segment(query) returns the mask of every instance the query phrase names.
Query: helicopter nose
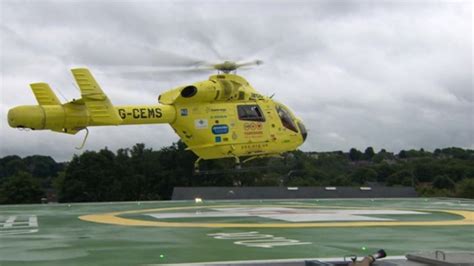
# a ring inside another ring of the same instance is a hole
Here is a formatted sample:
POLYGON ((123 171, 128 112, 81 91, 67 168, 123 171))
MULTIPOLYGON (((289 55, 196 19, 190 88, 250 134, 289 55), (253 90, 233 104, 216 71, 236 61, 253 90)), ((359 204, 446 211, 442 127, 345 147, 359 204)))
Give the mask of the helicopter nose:
POLYGON ((298 126, 300 130, 301 136, 302 134, 303 142, 306 140, 307 136, 307 131, 305 125, 301 122, 303 121, 298 121, 298 126))

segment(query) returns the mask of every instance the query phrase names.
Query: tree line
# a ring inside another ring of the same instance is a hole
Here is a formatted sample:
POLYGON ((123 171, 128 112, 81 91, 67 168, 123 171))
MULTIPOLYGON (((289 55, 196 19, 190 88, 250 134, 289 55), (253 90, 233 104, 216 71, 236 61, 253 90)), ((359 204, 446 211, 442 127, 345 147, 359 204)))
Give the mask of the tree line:
POLYGON ((234 166, 233 160, 227 159, 202 161, 203 174, 195 176, 193 166, 196 156, 180 141, 170 146, 155 150, 148 148, 143 144, 137 144, 131 148, 121 149, 114 152, 105 148, 99 151, 86 151, 80 155, 74 155, 70 162, 57 162, 49 156, 34 155, 23 158, 17 156, 7 156, 0 159, 0 204, 35 203, 51 200, 62 202, 86 202, 152 200, 165 200, 171 198, 173 187, 178 186, 358 186, 363 185, 414 186, 420 195, 474 198, 474 150, 455 148, 437 149, 433 152, 422 150, 403 150, 396 154, 382 149, 376 153, 371 146, 362 151, 353 148, 346 152, 341 151, 329 152, 308 152, 296 151, 288 153, 282 157, 257 159, 244 164, 245 171, 230 171, 234 166))

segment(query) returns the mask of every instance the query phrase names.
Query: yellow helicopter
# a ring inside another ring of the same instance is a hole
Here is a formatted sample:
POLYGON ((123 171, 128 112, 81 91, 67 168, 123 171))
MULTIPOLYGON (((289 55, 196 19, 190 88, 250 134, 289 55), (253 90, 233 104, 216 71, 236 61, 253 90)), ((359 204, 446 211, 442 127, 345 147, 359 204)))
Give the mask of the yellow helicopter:
POLYGON ((306 140, 307 132, 302 121, 296 117, 289 108, 269 97, 260 94, 242 77, 235 73, 238 68, 263 64, 260 60, 243 63, 227 61, 209 66, 219 72, 207 80, 194 83, 169 90, 158 96, 159 104, 114 106, 87 68, 77 68, 71 70, 81 93, 81 98, 62 104, 47 83, 34 83, 30 85, 39 105, 16 106, 8 111, 8 124, 14 128, 28 128, 34 130, 50 130, 62 133, 75 134, 84 128, 87 132, 83 144, 88 136, 87 126, 110 126, 146 124, 169 124, 192 152, 199 156, 194 165, 196 172, 199 172, 199 161, 204 160, 234 157, 238 169, 241 164, 240 157, 245 157, 244 162, 260 157, 277 156, 285 152, 297 149, 306 140))

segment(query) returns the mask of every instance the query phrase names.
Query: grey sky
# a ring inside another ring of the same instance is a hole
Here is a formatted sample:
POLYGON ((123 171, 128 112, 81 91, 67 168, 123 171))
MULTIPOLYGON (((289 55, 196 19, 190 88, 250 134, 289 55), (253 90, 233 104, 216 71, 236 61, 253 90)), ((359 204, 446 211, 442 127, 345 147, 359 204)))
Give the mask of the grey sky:
MULTIPOLYGON (((177 86, 206 79, 209 73, 172 73, 132 77, 122 72, 140 67, 163 65, 179 66, 191 58, 216 62, 221 58, 234 60, 261 59, 266 64, 248 71, 239 72, 258 90, 288 105, 308 126, 309 136, 302 149, 308 151, 347 150, 353 147, 364 149, 368 146, 395 151, 412 148, 430 149, 452 146, 474 148, 472 12, 472 1, 211 1, 1 1, 1 93, 0 110, 1 136, 0 156, 11 154, 46 154, 60 160, 69 160, 77 151, 73 148, 82 142, 83 132, 73 136, 46 131, 24 132, 9 128, 6 119, 8 109, 17 105, 37 103, 27 84, 44 80, 70 100, 79 96, 68 69, 79 66, 88 66, 115 105, 156 103, 159 93, 177 86)), ((113 150, 142 142, 153 149, 166 146, 179 139, 168 125, 91 128, 86 148, 92 150, 108 147, 113 150)))

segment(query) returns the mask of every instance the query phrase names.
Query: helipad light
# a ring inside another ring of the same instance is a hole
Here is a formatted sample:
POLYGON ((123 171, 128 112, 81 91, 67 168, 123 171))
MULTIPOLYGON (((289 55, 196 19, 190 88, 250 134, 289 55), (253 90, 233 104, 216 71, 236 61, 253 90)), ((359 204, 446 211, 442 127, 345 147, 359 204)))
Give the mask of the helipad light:
POLYGON ((195 203, 202 203, 202 199, 200 198, 195 198, 195 203))
POLYGON ((160 258, 162 258, 163 260, 164 256, 163 254, 162 254, 160 254, 160 258))

